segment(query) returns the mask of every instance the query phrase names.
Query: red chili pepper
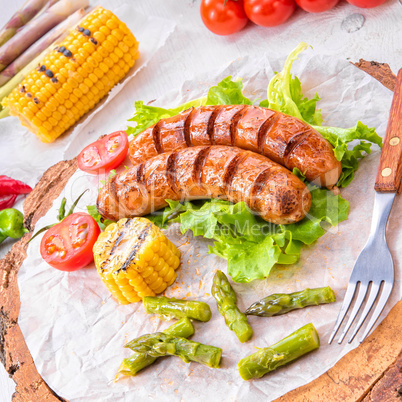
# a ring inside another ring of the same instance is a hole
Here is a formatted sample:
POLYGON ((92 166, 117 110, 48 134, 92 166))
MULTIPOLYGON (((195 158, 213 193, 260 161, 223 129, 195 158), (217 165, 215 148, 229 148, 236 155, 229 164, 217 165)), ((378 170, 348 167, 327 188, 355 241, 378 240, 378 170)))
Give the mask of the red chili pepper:
POLYGON ((9 195, 0 198, 0 210, 11 208, 14 204, 18 195, 19 194, 12 194, 14 195, 9 195))
POLYGON ((9 177, 4 175, 0 175, 0 196, 1 196, 5 195, 26 194, 33 190, 30 186, 18 180, 15 180, 9 177))

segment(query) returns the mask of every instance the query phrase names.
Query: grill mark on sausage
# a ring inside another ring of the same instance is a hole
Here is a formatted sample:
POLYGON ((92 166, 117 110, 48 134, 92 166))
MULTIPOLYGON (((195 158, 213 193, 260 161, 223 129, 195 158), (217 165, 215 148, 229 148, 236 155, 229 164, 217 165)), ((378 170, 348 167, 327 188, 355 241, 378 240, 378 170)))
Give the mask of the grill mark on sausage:
MULTIPOLYGON (((96 206, 98 211, 102 217, 103 218, 105 216, 109 216, 109 214, 107 208, 106 209, 101 207, 101 205, 99 197, 98 197, 96 202, 96 206)), ((102 204, 106 207, 106 202, 103 201, 102 204)))
POLYGON ((285 166, 289 168, 288 165, 288 161, 291 155, 297 147, 299 147, 303 142, 307 140, 307 138, 311 135, 311 131, 310 130, 306 130, 293 136, 288 143, 285 149, 284 154, 284 160, 285 166))
POLYGON ((216 145, 215 139, 214 136, 215 123, 216 119, 223 108, 222 106, 216 106, 209 119, 207 126, 207 133, 209 137, 211 145, 216 145))
POLYGON ((248 109, 248 106, 244 105, 244 107, 236 113, 235 114, 232 118, 230 125, 230 133, 231 145, 235 147, 235 142, 237 130, 238 125, 240 120, 244 115, 248 109))
POLYGON ((283 215, 288 215, 293 212, 296 206, 295 202, 295 198, 294 194, 290 189, 286 188, 279 188, 276 195, 275 194, 275 198, 277 202, 283 215))
POLYGON ((257 198, 258 195, 262 190, 269 177, 276 171, 274 168, 270 167, 265 169, 257 175, 250 192, 249 199, 249 205, 251 209, 255 209, 255 205, 257 198))
POLYGON ((137 168, 136 177, 137 183, 139 184, 143 184, 145 180, 145 174, 144 170, 145 166, 145 163, 140 163, 137 168))
POLYGON ((192 145, 190 133, 190 127, 192 123, 193 117, 196 110, 193 106, 192 109, 190 112, 187 116, 184 123, 183 132, 186 144, 187 147, 191 147, 192 145))
POLYGON ((201 149, 196 157, 194 161, 193 174, 193 179, 195 184, 200 185, 201 183, 201 178, 202 172, 206 157, 207 157, 211 149, 211 147, 206 147, 202 149, 201 149))
POLYGON ((257 136, 257 141, 259 153, 263 153, 263 146, 270 130, 273 126, 279 119, 282 116, 278 113, 276 113, 272 115, 260 126, 257 136))
POLYGON ((160 136, 160 127, 163 122, 163 120, 161 120, 157 123, 156 123, 152 131, 152 136, 155 148, 159 154, 163 153, 163 149, 160 136))
POLYGON ((245 161, 249 156, 249 154, 246 150, 246 152, 239 153, 234 156, 227 166, 227 167, 224 173, 224 177, 223 182, 227 191, 230 191, 230 187, 232 183, 234 177, 238 169, 239 165, 245 161))
MULTIPOLYGON (((116 181, 117 175, 116 175, 112 177, 111 176, 108 188, 109 192, 109 196, 113 201, 113 203, 116 207, 117 211, 115 211, 119 216, 119 212, 118 210, 120 206, 120 203, 117 196, 117 190, 116 181)), ((106 215, 115 215, 110 211, 110 207, 111 203, 109 199, 109 203, 105 203, 106 215)))
POLYGON ((167 160, 166 167, 166 175, 168 182, 169 185, 173 190, 176 194, 179 194, 179 191, 177 187, 175 178, 176 164, 177 159, 178 155, 178 152, 174 152, 169 155, 169 156, 167 160))

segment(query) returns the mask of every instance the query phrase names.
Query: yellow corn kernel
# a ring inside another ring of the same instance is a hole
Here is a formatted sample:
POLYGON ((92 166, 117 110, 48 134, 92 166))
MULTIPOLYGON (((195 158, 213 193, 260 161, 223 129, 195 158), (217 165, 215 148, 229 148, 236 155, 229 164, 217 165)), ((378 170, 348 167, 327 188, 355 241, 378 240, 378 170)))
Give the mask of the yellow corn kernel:
POLYGON ((180 252, 165 236, 160 229, 146 218, 134 218, 132 219, 122 219, 108 226, 104 232, 100 234, 93 248, 95 264, 102 280, 115 298, 122 304, 138 301, 145 296, 153 296, 164 291, 169 285, 173 283, 177 276, 175 270, 178 265, 180 252))
POLYGON ((79 23, 79 27, 75 27, 61 42, 41 60, 38 67, 31 71, 21 83, 3 101, 3 106, 9 107, 11 115, 18 116, 22 124, 35 134, 44 142, 51 142, 74 124, 109 92, 113 86, 119 82, 134 64, 139 55, 138 48, 138 43, 135 38, 125 25, 111 12, 101 7, 97 7, 79 23), (75 99, 83 100, 86 95, 86 101, 82 102, 83 108, 76 109, 72 116, 66 117, 62 110, 74 110, 70 105, 78 103, 75 99), (89 35, 82 30, 90 30, 89 35), (64 109, 58 107, 64 105, 64 109), (53 128, 49 129, 49 123, 53 128))

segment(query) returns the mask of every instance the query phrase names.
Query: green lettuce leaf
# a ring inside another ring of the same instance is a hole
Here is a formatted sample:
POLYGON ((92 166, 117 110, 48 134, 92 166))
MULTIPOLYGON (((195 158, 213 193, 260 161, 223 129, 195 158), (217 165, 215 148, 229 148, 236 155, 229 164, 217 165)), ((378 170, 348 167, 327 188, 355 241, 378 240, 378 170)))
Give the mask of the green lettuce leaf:
POLYGON ((96 222, 97 222, 99 226, 102 231, 105 230, 106 227, 112 223, 114 223, 114 221, 106 219, 103 218, 99 213, 97 209, 96 205, 91 205, 86 207, 89 215, 93 217, 96 222))
POLYGON ((176 201, 166 200, 169 204, 154 222, 165 225, 167 221, 179 222, 181 233, 191 230, 194 236, 201 236, 214 240, 214 245, 209 247, 208 251, 228 260, 228 274, 237 282, 250 282, 256 279, 266 278, 275 264, 292 264, 298 261, 303 244, 311 244, 325 233, 325 223, 334 226, 347 218, 349 205, 347 201, 329 191, 313 186, 309 186, 312 197, 312 205, 308 215, 300 222, 288 225, 278 225, 267 223, 252 212, 244 202, 233 204, 227 201, 215 199, 206 201, 188 202, 181 204, 176 201))
POLYGON ((205 105, 240 104, 245 104, 250 105, 252 104, 251 100, 245 97, 242 92, 243 84, 241 79, 237 79, 233 82, 231 76, 228 76, 215 86, 214 86, 209 89, 205 105))

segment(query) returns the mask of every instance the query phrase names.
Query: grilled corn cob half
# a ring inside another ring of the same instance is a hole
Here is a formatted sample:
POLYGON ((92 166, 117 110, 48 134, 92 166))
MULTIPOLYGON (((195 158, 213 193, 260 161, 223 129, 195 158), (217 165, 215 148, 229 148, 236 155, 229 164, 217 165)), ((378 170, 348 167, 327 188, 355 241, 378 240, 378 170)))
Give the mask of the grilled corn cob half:
POLYGON ((167 287, 173 283, 177 276, 175 271, 178 267, 180 262, 180 252, 173 243, 169 241, 158 227, 145 218, 137 218, 129 219, 125 218, 108 226, 104 232, 100 234, 93 248, 95 265, 102 280, 113 295, 121 305, 139 301, 146 296, 153 296, 164 291, 167 287))
POLYGON ((139 56, 138 43, 133 35, 124 23, 119 20, 111 11, 98 7, 81 21, 62 42, 47 54, 37 68, 31 71, 27 76, 10 94, 3 102, 3 106, 10 108, 10 114, 18 116, 22 124, 39 137, 41 141, 48 143, 53 141, 74 124, 87 112, 95 106, 127 73, 139 56))

